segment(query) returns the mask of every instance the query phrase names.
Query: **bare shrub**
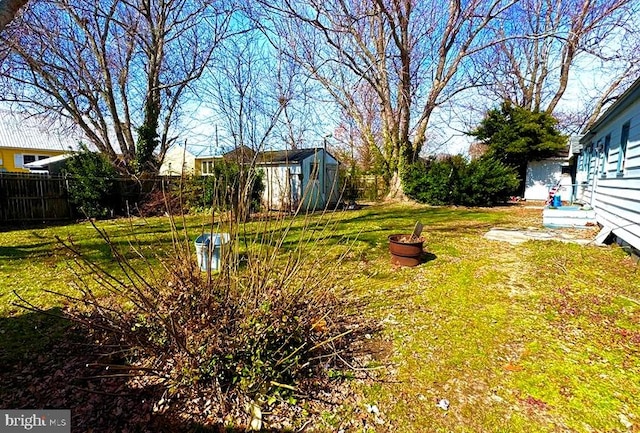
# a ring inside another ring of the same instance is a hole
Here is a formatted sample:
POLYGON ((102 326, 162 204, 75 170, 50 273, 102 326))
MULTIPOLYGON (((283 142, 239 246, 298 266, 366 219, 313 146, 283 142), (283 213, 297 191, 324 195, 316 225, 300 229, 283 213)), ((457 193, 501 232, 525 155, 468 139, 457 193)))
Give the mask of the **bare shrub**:
POLYGON ((179 215, 188 212, 187 207, 182 202, 181 197, 172 190, 166 191, 159 189, 154 189, 140 206, 139 209, 140 214, 146 217, 157 216, 161 216, 166 214, 173 215, 179 215))
MULTIPOLYGON (((106 232, 94 226, 110 249, 119 270, 110 271, 84 254, 72 242, 59 240, 73 258, 77 295, 64 295, 73 305, 66 311, 70 318, 87 326, 101 344, 119 347, 131 367, 149 383, 161 384, 165 392, 162 401, 179 403, 181 398, 191 395, 205 395, 215 403, 202 410, 209 420, 221 420, 229 413, 245 413, 247 423, 252 416, 243 408, 272 404, 299 396, 305 383, 319 383, 328 378, 329 369, 348 370, 360 346, 356 343, 375 327, 360 315, 362 303, 340 280, 342 260, 349 251, 349 243, 343 240, 330 246, 332 226, 328 218, 307 217, 294 219, 281 217, 240 226, 232 221, 224 229, 231 234, 231 242, 223 251, 220 272, 201 272, 197 265, 187 229, 176 229, 175 220, 171 219, 173 239, 170 253, 165 256, 151 257, 131 242, 130 251, 120 251, 106 232)), ((204 231, 220 231, 223 227, 209 225, 204 231)))

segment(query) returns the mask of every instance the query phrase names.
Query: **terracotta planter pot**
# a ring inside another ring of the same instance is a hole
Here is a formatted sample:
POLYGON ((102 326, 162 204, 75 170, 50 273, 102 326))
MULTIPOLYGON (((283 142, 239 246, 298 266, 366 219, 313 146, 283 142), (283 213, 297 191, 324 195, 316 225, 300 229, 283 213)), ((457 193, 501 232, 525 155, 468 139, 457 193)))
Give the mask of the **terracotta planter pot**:
POLYGON ((389 250, 392 256, 391 260, 393 264, 411 267, 415 266, 421 263, 423 254, 423 248, 424 240, 413 242, 401 242, 401 240, 410 238, 411 235, 396 234, 388 237, 389 241, 389 250))

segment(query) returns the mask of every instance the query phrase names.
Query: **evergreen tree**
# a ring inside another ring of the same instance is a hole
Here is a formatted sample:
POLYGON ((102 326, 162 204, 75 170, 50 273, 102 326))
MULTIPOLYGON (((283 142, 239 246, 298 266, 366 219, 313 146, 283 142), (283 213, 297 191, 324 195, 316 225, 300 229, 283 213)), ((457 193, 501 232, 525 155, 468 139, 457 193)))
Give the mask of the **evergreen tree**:
POLYGON ((531 111, 514 105, 508 101, 504 101, 499 109, 490 110, 477 128, 469 133, 488 146, 488 156, 498 160, 516 169, 521 183, 520 191, 522 192, 526 175, 526 168, 528 162, 552 157, 565 148, 567 143, 567 137, 561 134, 557 127, 558 123, 556 119, 548 113, 539 111, 531 111))

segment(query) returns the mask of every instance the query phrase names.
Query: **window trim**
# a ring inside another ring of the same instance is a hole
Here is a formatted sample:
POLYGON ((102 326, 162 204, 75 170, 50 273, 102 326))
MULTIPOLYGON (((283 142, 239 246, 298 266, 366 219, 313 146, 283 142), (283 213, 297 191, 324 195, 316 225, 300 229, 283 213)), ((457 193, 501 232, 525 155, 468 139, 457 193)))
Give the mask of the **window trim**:
POLYGON ((14 167, 17 169, 23 169, 24 167, 23 154, 21 153, 18 153, 14 154, 14 167))
POLYGON ((622 125, 617 165, 616 176, 620 177, 624 175, 625 165, 627 154, 627 147, 629 139, 630 129, 630 121, 627 121, 622 125))
POLYGON ((27 164, 38 161, 38 156, 34 154, 23 154, 22 157, 22 161, 23 167, 27 164))
POLYGON ((201 174, 204 175, 209 175, 214 174, 213 164, 213 160, 205 160, 201 161, 201 174))
POLYGON ((601 173, 601 177, 607 177, 607 170, 609 153, 610 149, 611 139, 611 132, 605 136, 604 141, 602 152, 601 168, 600 169, 601 173))
POLYGON ((585 152, 585 161, 584 161, 586 165, 585 169, 586 175, 588 181, 591 174, 591 163, 594 146, 593 142, 586 147, 585 152))

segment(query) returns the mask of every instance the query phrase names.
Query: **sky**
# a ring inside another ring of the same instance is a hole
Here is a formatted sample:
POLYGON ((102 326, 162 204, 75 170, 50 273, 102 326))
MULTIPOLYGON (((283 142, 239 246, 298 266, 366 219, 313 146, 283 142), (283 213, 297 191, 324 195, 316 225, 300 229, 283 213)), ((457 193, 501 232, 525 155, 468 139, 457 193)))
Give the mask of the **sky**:
MULTIPOLYGON (((475 95, 470 91, 463 95, 466 105, 473 105, 481 108, 474 111, 452 106, 439 107, 434 113, 428 130, 429 138, 423 153, 435 153, 466 154, 475 137, 465 134, 480 122, 486 109, 498 107, 501 101, 490 101, 485 96, 475 95)), ((213 154, 221 154, 233 146, 225 130, 223 121, 215 122, 216 112, 212 107, 205 104, 193 104, 191 111, 183 122, 188 131, 180 141, 183 145, 185 138, 189 147, 194 153, 213 154), (216 126, 219 146, 215 146, 216 126)), ((570 112, 583 111, 586 102, 598 96, 605 83, 611 79, 596 60, 583 57, 573 68, 568 87, 557 108, 558 112, 570 112)), ((327 115, 325 124, 318 124, 315 131, 310 131, 307 143, 311 146, 321 146, 325 136, 332 134, 338 122, 327 115)), ((329 137, 329 141, 334 139, 329 137)))
MULTIPOLYGON (((500 101, 490 101, 472 91, 463 94, 466 106, 473 106, 481 108, 475 111, 454 106, 442 106, 434 112, 429 126, 426 152, 435 153, 466 153, 474 138, 464 133, 479 123, 485 110, 499 105, 500 101)), ((197 154, 221 154, 233 145, 228 129, 214 107, 212 101, 203 98, 199 101, 195 100, 185 103, 182 109, 184 114, 176 131, 179 133, 178 144, 185 144, 197 154)), ((586 101, 597 95, 607 80, 598 63, 587 57, 573 67, 573 73, 567 89, 559 106, 559 111, 578 111, 583 109, 586 101)), ((338 119, 327 109, 324 114, 318 117, 312 127, 307 132, 305 146, 322 146, 324 136, 330 141, 336 140, 330 136, 339 123, 338 119)), ((618 47, 612 46, 613 52, 618 47)))

